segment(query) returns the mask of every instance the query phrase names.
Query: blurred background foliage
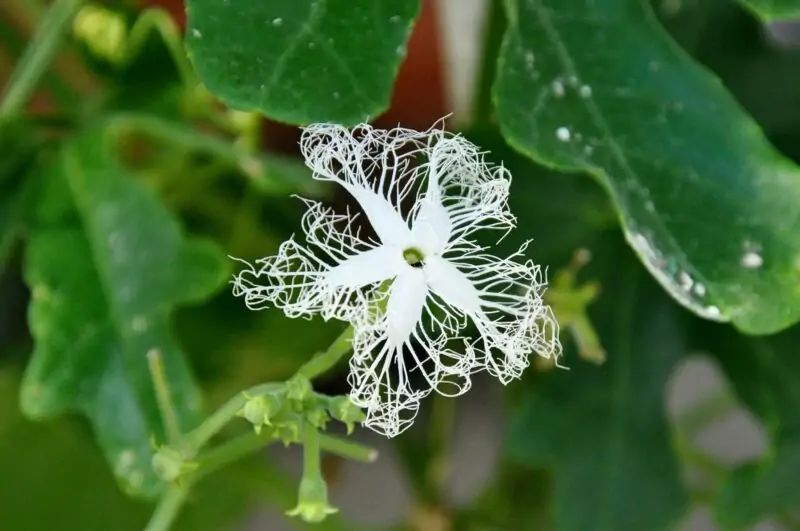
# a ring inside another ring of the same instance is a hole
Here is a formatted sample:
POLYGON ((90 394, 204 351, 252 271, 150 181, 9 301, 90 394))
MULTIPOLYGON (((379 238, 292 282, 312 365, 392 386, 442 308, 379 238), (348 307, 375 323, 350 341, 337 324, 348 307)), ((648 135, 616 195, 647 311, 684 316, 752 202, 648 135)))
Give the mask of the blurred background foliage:
MULTIPOLYGON (((297 153, 298 130, 292 124, 372 116, 378 125, 425 128, 447 112, 434 2, 359 0, 240 2, 191 1, 188 24, 181 2, 117 0, 91 4, 78 0, 6 0, 0 6, 0 82, 5 86, 0 116, 0 528, 13 531, 143 529, 162 486, 150 469, 151 439, 164 436, 144 352, 158 348, 183 428, 188 428, 237 392, 259 383, 284 380, 338 335, 340 324, 286 319, 279 311, 249 312, 225 285, 233 266, 225 256, 265 257, 297 229, 302 210, 293 194, 339 202, 336 192, 311 179, 297 153), (302 52, 284 57, 286 48, 298 44, 271 30, 301 21, 320 2, 327 10, 314 22, 338 40, 311 32, 302 52), (339 89, 350 52, 359 74, 339 89), (276 87, 266 92, 257 86, 269 79, 276 87)), ((549 140, 537 142, 512 120, 572 120, 575 104, 538 117, 501 109, 515 97, 518 105, 541 89, 536 85, 494 83, 514 59, 504 35, 512 35, 528 8, 555 21, 578 17, 579 1, 487 2, 474 102, 467 117, 457 115, 458 130, 508 167, 514 176, 510 205, 521 227, 500 244, 507 249, 533 238, 532 258, 549 266, 553 304, 559 313, 570 373, 535 364, 522 380, 504 388, 501 464, 471 503, 456 508, 441 491, 453 434, 439 400, 413 431, 392 443, 412 487, 413 509, 397 528, 437 531, 453 529, 651 531, 677 529, 694 504, 710 506, 720 530, 746 529, 768 518, 784 529, 800 529, 800 365, 796 317, 798 263, 740 281, 723 270, 717 287, 726 303, 737 289, 761 314, 735 323, 780 333, 748 337, 730 325, 704 321, 679 305, 651 275, 625 240, 619 221, 641 210, 636 198, 614 195, 604 160, 588 163, 549 140), (740 403, 762 424, 769 441, 763 458, 731 468, 691 445, 695 430, 740 403), (729 394, 676 420, 666 414, 665 397, 676 367, 696 352, 708 353, 731 384, 729 394), (700 487, 686 478, 689 469, 707 476, 700 487), (592 260, 576 270, 576 256, 592 260)), ((777 40, 764 21, 800 14, 797 1, 653 0, 652 13, 694 62, 711 70, 785 158, 800 161, 800 41, 777 40)), ((281 513, 295 504, 298 480, 267 457, 246 458, 199 482, 174 528, 190 530, 246 529, 249 514, 263 505, 281 513)), ((730 137, 699 140, 703 157, 726 168, 730 160, 778 172, 756 180, 754 187, 784 195, 771 213, 764 202, 754 201, 765 214, 753 225, 723 218, 703 230, 703 241, 747 239, 753 226, 774 246, 766 256, 786 261, 800 246, 800 228, 790 207, 799 172, 772 155, 727 152, 749 146, 731 140, 737 128, 747 129, 746 115, 702 107, 695 116, 733 130, 730 137)), ((649 8, 638 1, 582 2, 631 22, 649 8)), ((655 200, 694 192, 659 173, 655 200)), ((318 383, 325 393, 347 393, 343 372, 337 369, 318 383)), ((704 212, 695 200, 693 211, 674 208, 663 216, 683 227, 704 212)), ((618 83, 614 52, 605 56, 608 87, 618 83)), ((353 529, 345 514, 314 527, 353 529)), ((746 195, 725 204, 754 216, 746 195)), ((705 255, 698 268, 715 274, 725 268, 705 255)), ((640 132, 655 115, 626 115, 640 132)), ((326 463, 326 474, 335 486, 337 463, 326 463)), ((636 47, 616 52, 636 57, 636 47)), ((731 184, 717 181, 716 195, 731 184)), ((552 43, 541 43, 543 59, 552 43)), ((312 527, 293 518, 291 526, 312 527)))

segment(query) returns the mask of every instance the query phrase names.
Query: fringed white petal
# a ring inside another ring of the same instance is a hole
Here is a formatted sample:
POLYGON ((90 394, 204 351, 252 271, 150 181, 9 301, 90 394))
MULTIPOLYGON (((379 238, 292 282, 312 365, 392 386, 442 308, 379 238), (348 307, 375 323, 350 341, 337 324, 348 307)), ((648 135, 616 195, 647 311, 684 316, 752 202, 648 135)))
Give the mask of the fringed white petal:
POLYGON ((523 260, 526 244, 509 257, 501 259, 485 252, 478 246, 450 261, 450 268, 442 267, 438 277, 431 280, 431 288, 449 303, 467 313, 480 335, 472 344, 476 357, 488 372, 506 383, 518 377, 529 364, 528 355, 535 353, 547 359, 557 359, 561 354, 558 325, 549 307, 543 300, 546 283, 542 269, 529 260, 523 260), (463 285, 468 281, 476 290, 467 297, 463 285), (479 299, 479 310, 475 310, 475 294, 479 299), (451 270, 457 268, 461 276, 458 280, 453 279, 458 275, 451 270), (446 271, 450 278, 444 280, 442 275, 446 271), (463 286, 458 290, 454 290, 457 284, 463 286))
POLYGON ((325 319, 352 321, 365 312, 374 297, 374 293, 383 281, 390 279, 405 265, 401 254, 362 239, 354 227, 356 216, 349 213, 339 215, 318 202, 306 201, 308 209, 302 219, 307 245, 301 245, 292 238, 282 244, 275 256, 258 260, 253 264, 239 260, 247 266, 236 275, 233 281, 233 295, 243 296, 249 309, 257 310, 272 306, 282 309, 288 317, 309 317, 319 314, 325 319))

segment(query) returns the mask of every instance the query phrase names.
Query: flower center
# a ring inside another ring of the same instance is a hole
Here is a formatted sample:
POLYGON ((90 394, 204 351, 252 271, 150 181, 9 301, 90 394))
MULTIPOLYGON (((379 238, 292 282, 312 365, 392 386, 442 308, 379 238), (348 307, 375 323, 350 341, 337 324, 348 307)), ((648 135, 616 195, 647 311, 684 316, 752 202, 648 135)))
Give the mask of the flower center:
POLYGON ((418 249, 413 247, 409 247, 403 251, 403 257, 408 264, 413 267, 417 268, 421 268, 424 264, 424 256, 422 252, 418 249))

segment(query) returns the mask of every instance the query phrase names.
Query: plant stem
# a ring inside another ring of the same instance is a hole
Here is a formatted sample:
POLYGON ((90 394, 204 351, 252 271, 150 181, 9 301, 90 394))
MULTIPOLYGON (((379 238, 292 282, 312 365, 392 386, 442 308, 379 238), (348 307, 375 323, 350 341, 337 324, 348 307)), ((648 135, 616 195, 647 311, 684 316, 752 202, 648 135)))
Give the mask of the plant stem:
POLYGON ((324 434, 319 434, 319 440, 320 448, 324 451, 348 459, 368 463, 375 462, 378 456, 377 450, 348 440, 324 434))
POLYGON ((180 440, 181 435, 180 428, 166 377, 164 371, 163 359, 161 353, 158 349, 152 349, 147 354, 148 363, 149 369, 155 390, 157 402, 165 429, 168 443, 173 444, 180 440))
POLYGON ((164 494, 161 498, 153 514, 144 531, 168 531, 171 527, 188 495, 188 489, 180 488, 176 486, 171 486, 164 494))
POLYGON ((306 421, 303 428, 303 478, 322 478, 320 451, 320 437, 319 430, 314 426, 310 422, 306 421))
POLYGON ((353 329, 349 325, 334 341, 326 351, 316 356, 307 362, 297 371, 296 375, 304 377, 310 380, 326 372, 335 366, 342 357, 351 351, 352 347, 353 329))
POLYGON ((280 384, 269 383, 256 386, 238 394, 229 400, 209 417, 199 426, 185 435, 180 448, 185 457, 191 458, 195 456, 205 444, 227 424, 245 404, 249 396, 259 396, 280 388, 280 384))
POLYGON ((265 427, 259 434, 252 431, 247 434, 231 440, 199 456, 198 461, 199 466, 196 472, 191 475, 190 480, 193 484, 201 478, 227 465, 255 452, 260 449, 274 442, 272 429, 265 427))
POLYGON ((84 0, 56 0, 49 8, 38 25, 31 40, 22 55, 3 93, 0 103, 0 119, 20 113, 23 109, 41 77, 59 52, 65 35, 69 32, 72 19, 84 0))

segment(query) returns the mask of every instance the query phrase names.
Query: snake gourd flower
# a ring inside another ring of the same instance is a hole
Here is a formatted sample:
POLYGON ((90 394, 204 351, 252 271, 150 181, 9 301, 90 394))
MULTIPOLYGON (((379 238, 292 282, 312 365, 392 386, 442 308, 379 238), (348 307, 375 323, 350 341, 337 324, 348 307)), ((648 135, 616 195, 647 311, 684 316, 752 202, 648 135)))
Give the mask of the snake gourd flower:
POLYGON ((251 309, 280 308, 290 317, 319 317, 349 322, 354 332, 349 379, 352 403, 366 410, 364 425, 391 438, 411 426, 422 399, 433 391, 453 397, 468 391, 473 373, 485 370, 505 384, 521 375, 532 353, 557 361, 561 353, 557 321, 543 297, 547 282, 542 268, 524 257, 527 243, 509 256, 498 257, 476 239, 480 233, 498 234, 497 242, 517 225, 507 205, 511 176, 505 168, 488 163, 479 148, 462 137, 437 128, 421 132, 403 128, 381 130, 364 124, 351 130, 335 124, 314 124, 303 129, 301 151, 315 179, 337 184, 352 197, 360 210, 339 212, 321 202, 305 199, 306 211, 302 220, 304 243, 292 237, 279 247, 277 254, 246 265, 233 279, 233 290, 251 309), (363 217, 372 231, 364 233, 363 217))

